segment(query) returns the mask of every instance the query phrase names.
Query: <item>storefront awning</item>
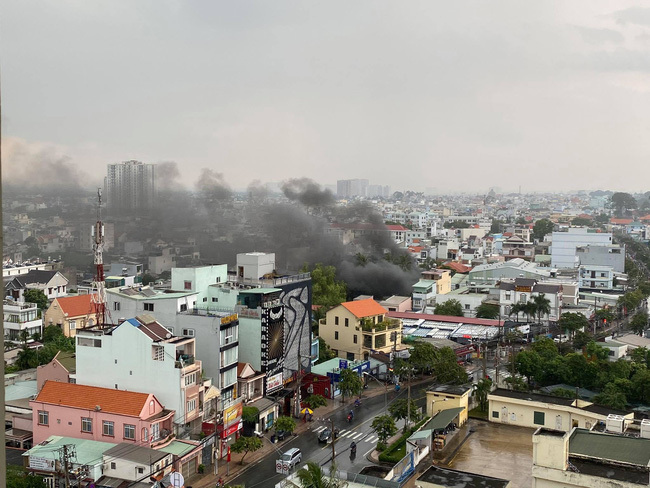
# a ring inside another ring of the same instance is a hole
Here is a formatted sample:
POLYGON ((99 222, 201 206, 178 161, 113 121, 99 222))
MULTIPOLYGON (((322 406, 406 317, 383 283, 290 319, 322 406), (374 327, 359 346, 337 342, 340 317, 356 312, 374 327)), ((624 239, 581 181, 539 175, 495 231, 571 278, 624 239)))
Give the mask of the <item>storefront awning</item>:
POLYGON ((425 425, 424 429, 432 430, 434 431, 439 430, 443 430, 449 426, 458 415, 458 414, 464 410, 463 406, 455 408, 440 411, 437 415, 436 415, 425 425))

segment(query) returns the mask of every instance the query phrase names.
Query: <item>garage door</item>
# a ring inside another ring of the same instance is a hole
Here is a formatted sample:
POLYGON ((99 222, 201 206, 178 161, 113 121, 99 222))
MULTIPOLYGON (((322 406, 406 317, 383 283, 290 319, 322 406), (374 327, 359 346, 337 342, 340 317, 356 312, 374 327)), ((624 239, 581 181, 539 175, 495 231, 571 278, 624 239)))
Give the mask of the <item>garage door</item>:
POLYGON ((197 471, 197 458, 195 457, 183 465, 182 466, 182 473, 185 479, 187 479, 191 476, 195 474, 197 471))

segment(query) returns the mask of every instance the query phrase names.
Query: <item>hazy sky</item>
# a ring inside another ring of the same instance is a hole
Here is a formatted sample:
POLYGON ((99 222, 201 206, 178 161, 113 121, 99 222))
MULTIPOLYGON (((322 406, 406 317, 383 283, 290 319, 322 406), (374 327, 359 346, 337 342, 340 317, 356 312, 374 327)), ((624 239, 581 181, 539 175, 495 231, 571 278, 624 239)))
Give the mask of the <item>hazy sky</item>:
POLYGON ((134 158, 146 162, 177 161, 186 187, 194 186, 203 167, 220 173, 233 188, 245 188, 251 180, 274 181, 305 176, 327 184, 343 178, 363 178, 398 189, 485 190, 491 186, 526 191, 606 188, 650 191, 650 8, 635 7, 635 2, 586 0, 556 1, 419 1, 149 0, 0 0, 0 59, 4 138, 3 179, 19 181, 47 174, 42 161, 54 162, 64 175, 71 165, 92 187, 104 177, 106 164, 134 158))

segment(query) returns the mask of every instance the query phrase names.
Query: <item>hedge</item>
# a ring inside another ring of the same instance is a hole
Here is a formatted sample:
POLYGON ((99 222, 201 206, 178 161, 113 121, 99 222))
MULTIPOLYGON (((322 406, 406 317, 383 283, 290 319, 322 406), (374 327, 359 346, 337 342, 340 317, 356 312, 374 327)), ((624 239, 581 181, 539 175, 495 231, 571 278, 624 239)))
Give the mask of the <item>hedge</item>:
POLYGON ((384 451, 379 456, 379 462, 387 462, 395 464, 401 460, 406 454, 406 441, 412 434, 430 419, 426 417, 411 428, 393 443, 384 451))

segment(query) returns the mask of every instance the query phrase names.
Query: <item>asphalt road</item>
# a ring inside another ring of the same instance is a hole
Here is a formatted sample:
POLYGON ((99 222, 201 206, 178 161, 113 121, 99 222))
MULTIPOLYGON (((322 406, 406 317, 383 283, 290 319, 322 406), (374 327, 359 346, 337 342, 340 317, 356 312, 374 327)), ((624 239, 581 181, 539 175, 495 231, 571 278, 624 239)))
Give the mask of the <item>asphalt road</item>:
MULTIPOLYGON (((331 462, 332 450, 331 444, 318 443, 318 433, 331 425, 331 418, 334 422, 334 426, 339 429, 339 437, 335 443, 336 456, 335 461, 337 468, 351 472, 360 472, 364 467, 372 464, 366 457, 377 445, 377 437, 370 425, 375 417, 384 413, 385 395, 381 394, 372 398, 362 398, 362 406, 355 408, 352 401, 346 401, 347 406, 326 418, 314 418, 309 431, 298 436, 293 436, 274 445, 277 451, 259 461, 237 477, 230 481, 230 485, 243 484, 248 488, 273 486, 285 476, 276 473, 275 462, 287 449, 296 447, 302 451, 302 460, 297 467, 303 467, 307 461, 317 462, 328 470, 331 462), (357 445, 357 454, 353 459, 350 455, 350 444, 354 441, 357 445), (347 415, 350 410, 354 411, 354 418, 351 423, 347 423, 347 415)), ((433 381, 429 380, 411 388, 411 395, 418 406, 425 408, 425 390, 433 381)), ((389 389, 387 396, 388 406, 397 398, 406 398, 407 394, 406 388, 402 387, 398 393, 393 389, 389 389)), ((398 428, 403 428, 403 421, 399 421, 398 428)))

